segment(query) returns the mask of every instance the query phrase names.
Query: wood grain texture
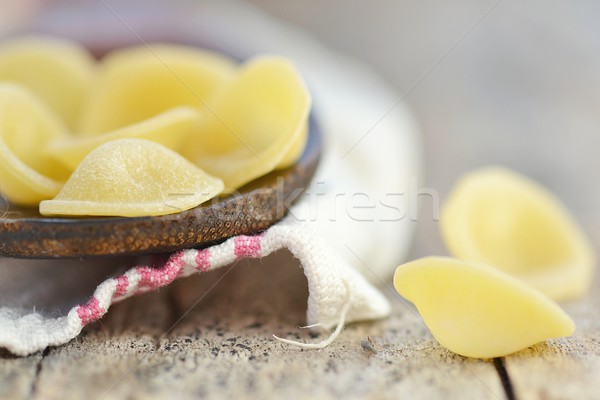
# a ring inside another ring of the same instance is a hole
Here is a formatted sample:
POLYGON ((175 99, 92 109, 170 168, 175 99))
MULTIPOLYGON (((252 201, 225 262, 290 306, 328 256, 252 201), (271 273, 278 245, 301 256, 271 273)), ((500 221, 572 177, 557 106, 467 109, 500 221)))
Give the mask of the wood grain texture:
POLYGON ((441 348, 429 334, 414 309, 395 296, 393 318, 373 324, 365 323, 349 326, 336 342, 324 350, 310 351, 288 346, 273 340, 272 334, 297 340, 316 341, 324 339, 296 327, 305 323, 306 279, 288 252, 277 252, 259 265, 252 262, 241 262, 227 269, 177 282, 166 290, 137 297, 115 306, 105 319, 86 330, 76 341, 29 358, 4 358, 1 364, 8 370, 17 372, 27 368, 28 374, 17 380, 8 375, 9 387, 35 387, 36 398, 52 399, 105 398, 162 398, 197 397, 215 399, 226 397, 243 399, 260 398, 396 398, 399 393, 410 393, 419 398, 436 398, 447 396, 476 399, 501 399, 502 391, 491 362, 464 359, 441 348), (376 354, 364 350, 359 342, 367 336, 371 335, 376 354))
MULTIPOLYGON (((103 398, 129 398, 222 397, 259 398, 330 398, 505 399, 493 362, 464 359, 441 349, 412 310, 384 287, 394 305, 392 317, 381 322, 350 325, 330 348, 317 351, 303 351, 282 345, 272 339, 271 334, 310 341, 321 340, 295 327, 304 323, 306 288, 304 278, 285 253, 277 253, 262 264, 239 263, 218 283, 227 270, 190 278, 166 289, 115 305, 106 318, 86 330, 83 336, 68 345, 26 358, 13 358, 3 353, 0 362, 0 393, 6 397, 61 398, 103 398), (364 352, 359 343, 369 334, 378 353, 364 352), (268 283, 260 268, 268 268, 268 283)), ((581 1, 575 9, 568 3, 536 0, 525 3, 503 1, 407 95, 424 129, 428 176, 425 186, 438 190, 442 201, 456 177, 474 167, 495 163, 505 165, 528 174, 550 188, 571 208, 597 246, 600 241, 599 185, 600 163, 597 152, 600 147, 600 27, 597 22, 598 5, 592 1, 581 1)), ((332 47, 341 49, 375 66, 404 94, 493 5, 472 0, 370 3, 357 0, 322 2, 315 0, 294 3, 271 0, 253 0, 279 16, 304 25, 332 47)), ((597 278, 587 297, 564 305, 579 327, 572 338, 551 341, 503 359, 517 399, 595 399, 600 373, 600 282, 597 278)), ((425 201, 412 256, 446 254, 429 203, 425 201)))

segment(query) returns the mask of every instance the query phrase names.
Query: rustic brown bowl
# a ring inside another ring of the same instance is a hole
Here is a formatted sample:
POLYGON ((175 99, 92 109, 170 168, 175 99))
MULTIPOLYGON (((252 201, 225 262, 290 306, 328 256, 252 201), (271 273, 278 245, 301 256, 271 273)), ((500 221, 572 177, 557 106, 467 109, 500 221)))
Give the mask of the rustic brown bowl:
POLYGON ((275 171, 251 182, 241 188, 234 194, 226 195, 192 209, 175 214, 155 217, 144 217, 58 218, 41 216, 36 209, 22 208, 6 204, 0 220, 0 256, 27 258, 64 258, 96 256, 136 255, 169 252, 187 248, 206 247, 236 235, 257 233, 269 227, 286 215, 288 206, 295 201, 309 184, 318 164, 321 148, 321 136, 312 115, 309 121, 308 141, 300 160, 293 167, 275 171))

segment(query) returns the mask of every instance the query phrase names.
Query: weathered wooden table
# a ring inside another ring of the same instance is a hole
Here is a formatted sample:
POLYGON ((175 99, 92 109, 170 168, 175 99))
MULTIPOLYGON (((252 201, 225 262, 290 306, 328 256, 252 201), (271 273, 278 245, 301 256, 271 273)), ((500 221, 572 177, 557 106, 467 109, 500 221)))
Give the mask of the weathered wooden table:
MULTIPOLYGON (((309 351, 283 345, 273 339, 271 334, 308 340, 318 340, 295 326, 305 323, 306 283, 299 268, 280 268, 240 263, 227 270, 187 279, 158 292, 135 298, 114 306, 105 318, 88 329, 74 342, 22 359, 0 352, 0 398, 29 397, 42 399, 99 398, 169 398, 192 397, 217 398, 405 398, 504 399, 511 390, 518 399, 600 399, 600 281, 597 277, 587 297, 563 305, 577 323, 577 331, 572 338, 551 341, 497 361, 464 359, 438 346, 414 310, 391 291, 389 281, 381 285, 394 305, 393 315, 387 320, 348 326, 335 343, 323 350, 309 351), (363 350, 359 342, 370 334, 376 353, 363 350)), ((486 15, 492 5, 468 0, 436 4, 430 2, 392 3, 346 2, 317 10, 317 0, 285 5, 274 0, 254 0, 282 16, 308 26, 330 44, 361 57, 380 69, 408 98, 424 127, 428 173, 427 186, 438 190, 443 201, 453 180, 465 170, 490 163, 502 164, 524 172, 551 188, 572 209, 596 244, 600 241, 599 185, 600 113, 600 27, 597 23, 598 7, 593 1, 579 3, 576 9, 568 3, 502 1, 486 15)), ((413 257, 445 253, 429 203, 425 203, 418 225, 413 257)), ((289 254, 277 253, 269 265, 289 264, 289 254)), ((96 269, 97 280, 106 272, 96 269)))

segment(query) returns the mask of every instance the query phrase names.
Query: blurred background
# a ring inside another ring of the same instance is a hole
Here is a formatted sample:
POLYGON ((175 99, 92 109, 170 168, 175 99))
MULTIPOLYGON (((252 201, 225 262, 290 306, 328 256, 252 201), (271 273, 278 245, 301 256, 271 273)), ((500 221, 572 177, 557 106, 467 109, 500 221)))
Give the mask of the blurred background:
MULTIPOLYGON (((481 165, 502 164, 528 174, 549 187, 573 209, 597 243, 600 238, 600 215, 595 207, 599 204, 598 192, 600 133, 600 3, 592 1, 484 1, 462 0, 450 2, 426 0, 332 1, 309 1, 251 0, 275 16, 302 26, 329 46, 361 60, 377 70, 406 100, 418 118, 425 143, 427 185, 440 191, 443 200, 454 180, 464 171, 481 165)), ((422 214, 418 253, 438 253, 441 246, 437 235, 431 235, 431 217, 422 214)))

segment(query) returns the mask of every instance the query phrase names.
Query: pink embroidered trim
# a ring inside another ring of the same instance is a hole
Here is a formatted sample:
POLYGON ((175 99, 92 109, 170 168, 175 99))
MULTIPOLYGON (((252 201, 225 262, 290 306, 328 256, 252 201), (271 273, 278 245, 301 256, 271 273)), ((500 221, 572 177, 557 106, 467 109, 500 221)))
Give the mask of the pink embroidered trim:
POLYGON ((245 257, 252 258, 257 258, 261 257, 261 246, 260 242, 261 236, 239 236, 234 238, 234 252, 236 257, 241 258, 245 257))
MULTIPOLYGON (((86 325, 99 319, 104 315, 111 304, 131 295, 154 290, 167 285, 183 274, 190 274, 185 272, 186 268, 193 268, 192 271, 209 271, 213 266, 211 249, 203 249, 201 250, 185 250, 172 254, 161 267, 140 266, 134 268, 125 274, 114 278, 115 284, 110 290, 108 303, 106 309, 101 306, 98 298, 93 296, 86 304, 77 306, 76 310, 82 326, 86 325), (186 264, 190 259, 194 261, 191 266, 186 264)), ((221 260, 233 254, 234 259, 249 258, 258 258, 263 257, 261 243, 264 233, 256 236, 240 236, 233 238, 234 247, 229 247, 224 254, 218 254, 221 260)))
POLYGON ((156 268, 145 266, 141 266, 136 269, 140 277, 138 284, 139 287, 144 287, 150 289, 155 289, 167 285, 177 278, 184 265, 182 252, 174 253, 161 268, 156 268))
POLYGON ((80 319, 83 326, 91 322, 93 322, 101 318, 105 313, 107 311, 100 307, 98 299, 96 297, 92 297, 85 305, 80 305, 77 309, 77 313, 80 319))
POLYGON ((115 297, 120 297, 124 295, 127 291, 127 289, 129 285, 129 280, 127 276, 125 275, 121 275, 114 279, 118 282, 117 283, 115 291, 115 297))
POLYGON ((207 249, 199 250, 195 258, 195 261, 197 265, 195 269, 205 272, 210 268, 210 251, 207 247, 207 249))

